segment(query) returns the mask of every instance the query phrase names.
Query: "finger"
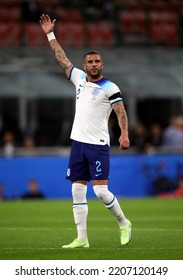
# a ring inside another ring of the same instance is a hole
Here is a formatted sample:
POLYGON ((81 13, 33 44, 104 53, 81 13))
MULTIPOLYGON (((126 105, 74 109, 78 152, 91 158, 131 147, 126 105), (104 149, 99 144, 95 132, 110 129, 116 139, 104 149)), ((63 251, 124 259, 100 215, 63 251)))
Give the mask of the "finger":
POLYGON ((51 22, 51 20, 48 14, 45 15, 47 22, 51 22))
POLYGON ((44 24, 47 20, 45 15, 43 13, 40 18, 41 23, 44 24))
POLYGON ((122 144, 121 146, 120 144, 120 149, 125 150, 129 148, 129 144, 122 144))
POLYGON ((126 150, 128 149, 128 147, 124 147, 121 149, 126 150))
POLYGON ((127 150, 129 148, 127 147, 120 147, 121 150, 127 150))

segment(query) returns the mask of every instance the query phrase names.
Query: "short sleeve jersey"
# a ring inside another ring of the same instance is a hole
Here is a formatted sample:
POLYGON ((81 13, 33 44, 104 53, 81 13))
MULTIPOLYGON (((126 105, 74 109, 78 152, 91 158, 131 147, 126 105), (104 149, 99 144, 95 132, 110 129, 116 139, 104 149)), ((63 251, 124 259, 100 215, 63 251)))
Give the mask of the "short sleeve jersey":
POLYGON ((74 67, 73 67, 69 78, 71 82, 75 85, 76 89, 76 96, 75 115, 71 133, 71 139, 81 142, 85 143, 103 145, 110 145, 110 139, 108 129, 108 121, 110 114, 112 110, 112 104, 122 100, 119 87, 116 84, 105 78, 103 78, 96 82, 87 82, 86 77, 86 73, 83 71, 74 67))

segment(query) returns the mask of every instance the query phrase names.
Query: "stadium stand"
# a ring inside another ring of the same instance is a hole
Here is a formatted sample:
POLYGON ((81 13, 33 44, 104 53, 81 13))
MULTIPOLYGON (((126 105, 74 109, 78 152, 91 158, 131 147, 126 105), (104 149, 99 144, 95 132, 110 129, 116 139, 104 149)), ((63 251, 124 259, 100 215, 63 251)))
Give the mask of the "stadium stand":
POLYGON ((24 37, 23 37, 25 45, 30 47, 35 46, 40 46, 47 45, 47 39, 43 32, 42 31, 39 24, 37 23, 28 22, 23 25, 23 31, 24 37))
POLYGON ((178 45, 178 24, 179 20, 178 15, 175 11, 166 11, 168 10, 154 11, 155 10, 151 11, 149 15, 150 35, 151 38, 153 43, 161 43, 170 46, 174 46, 178 45))
MULTIPOLYGON (((44 105, 48 104, 46 98, 61 100, 62 105, 66 100, 72 103, 71 86, 60 73, 55 62, 46 37, 39 26, 39 17, 41 13, 48 13, 53 18, 57 19, 55 32, 64 49, 68 49, 75 65, 80 65, 83 53, 87 48, 101 49, 108 66, 104 69, 108 75, 124 88, 124 92, 131 92, 127 97, 127 104, 130 118, 130 125, 134 124, 137 117, 144 120, 140 110, 135 107, 137 103, 146 107, 152 106, 153 101, 146 102, 146 98, 158 99, 162 98, 161 102, 167 105, 166 116, 162 116, 161 109, 157 110, 155 117, 146 110, 146 120, 150 122, 160 120, 165 125, 165 119, 174 109, 179 107, 182 96, 182 77, 183 73, 180 63, 182 59, 181 48, 183 41, 182 27, 183 23, 183 0, 152 1, 148 0, 118 1, 109 1, 110 5, 106 5, 108 1, 85 1, 78 5, 79 1, 41 0, 35 1, 1 0, 0 11, 0 32, 1 74, 0 103, 2 114, 0 111, 0 130, 3 125, 3 121, 11 111, 12 117, 9 122, 13 119, 18 129, 26 126, 29 121, 25 119, 28 114, 34 126, 40 128, 45 123, 45 130, 47 134, 41 143, 59 143, 48 139, 47 113, 44 105), (35 121, 38 113, 45 112, 46 116, 44 120, 35 121), (22 96, 24 96, 26 100, 22 101, 22 96), (109 55, 108 49, 112 50, 109 55), (46 101, 43 105, 41 100, 46 101), (121 62, 119 66, 119 57, 121 62)), ((68 113, 63 110, 63 114, 59 114, 60 109, 58 109, 59 120, 57 125, 54 118, 56 134, 60 134, 60 119, 68 117, 68 113)), ((49 125, 52 129, 49 134, 53 135, 53 126, 49 125)), ((68 103, 61 110, 67 107, 68 103)))
POLYGON ((77 23, 71 22, 61 23, 59 22, 56 27, 56 33, 60 41, 62 42, 63 46, 74 47, 80 47, 84 46, 84 42, 85 38, 84 37, 84 25, 78 22, 77 23))
POLYGON ((146 13, 143 11, 130 11, 125 11, 121 10, 119 13, 119 19, 121 27, 122 32, 127 33, 146 33, 146 29, 147 21, 146 13))
POLYGON ((10 22, 1 22, 0 25, 0 46, 6 47, 7 46, 13 46, 15 47, 20 46, 20 37, 21 27, 19 23, 18 22, 14 23, 10 22))
POLYGON ((0 21, 16 22, 20 21, 21 17, 21 13, 20 8, 18 5, 12 6, 7 5, 8 3, 5 5, 5 3, 0 6, 0 21))
POLYGON ((2 0, 0 8, 0 23, 2 26, 0 32, 0 46, 4 46, 12 44, 15 46, 38 46, 45 45, 45 41, 39 29, 39 17, 41 13, 49 13, 52 18, 56 18, 60 28, 57 27, 57 31, 63 40, 64 44, 72 47, 79 46, 96 46, 109 47, 124 45, 129 43, 129 38, 133 38, 132 43, 137 44, 150 45, 179 46, 183 40, 179 38, 182 34, 181 29, 181 21, 183 0, 174 0, 163 1, 159 0, 153 1, 136 0, 132 1, 110 1, 106 4, 101 2, 86 3, 79 6, 77 1, 71 1, 69 5, 66 1, 55 0, 50 2, 41 0, 37 1, 21 1, 15 0, 8 1, 2 0), (11 29, 13 35, 6 34, 11 29), (71 33, 67 34, 66 30, 71 33), (100 30, 101 36, 98 34, 100 30))
POLYGON ((87 40, 88 46, 93 47, 97 46, 104 47, 110 47, 115 45, 115 38, 112 24, 107 22, 101 22, 99 23, 88 23, 86 27, 87 40))

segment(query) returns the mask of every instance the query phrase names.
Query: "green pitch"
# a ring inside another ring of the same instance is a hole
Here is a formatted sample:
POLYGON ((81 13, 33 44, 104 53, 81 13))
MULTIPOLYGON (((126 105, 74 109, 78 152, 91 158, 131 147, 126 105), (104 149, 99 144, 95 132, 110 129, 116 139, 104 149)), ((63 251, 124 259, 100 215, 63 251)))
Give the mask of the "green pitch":
POLYGON ((90 244, 90 249, 65 250, 61 248, 63 244, 70 243, 76 236, 76 230, 73 222, 72 209, 72 202, 68 200, 51 201, 47 200, 41 201, 14 201, 0 202, 0 259, 3 260, 99 260, 141 260, 145 259, 160 260, 183 260, 183 199, 176 199, 170 198, 166 199, 150 198, 144 199, 130 199, 120 200, 123 209, 127 216, 131 221, 133 225, 132 240, 127 246, 121 247, 119 239, 119 232, 116 220, 108 210, 97 200, 88 200, 89 209, 88 226, 88 232, 90 244))

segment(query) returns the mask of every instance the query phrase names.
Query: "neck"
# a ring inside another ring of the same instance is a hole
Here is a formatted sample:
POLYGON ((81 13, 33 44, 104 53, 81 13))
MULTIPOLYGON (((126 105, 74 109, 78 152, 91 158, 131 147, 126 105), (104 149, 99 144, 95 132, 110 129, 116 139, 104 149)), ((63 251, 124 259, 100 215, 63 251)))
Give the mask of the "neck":
POLYGON ((101 75, 99 76, 95 78, 96 77, 87 76, 86 79, 88 82, 95 82, 100 80, 104 77, 101 75))

